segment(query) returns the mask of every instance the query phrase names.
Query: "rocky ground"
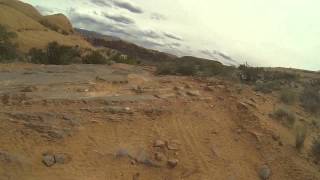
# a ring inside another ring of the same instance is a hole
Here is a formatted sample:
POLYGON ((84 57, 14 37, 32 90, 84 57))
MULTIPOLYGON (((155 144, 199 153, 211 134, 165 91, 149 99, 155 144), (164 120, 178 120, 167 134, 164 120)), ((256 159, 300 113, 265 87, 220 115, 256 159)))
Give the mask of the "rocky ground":
POLYGON ((304 151, 300 153, 294 148, 295 134, 290 130, 269 116, 278 103, 275 97, 263 95, 252 91, 250 87, 213 78, 205 79, 171 76, 154 76, 150 67, 140 67, 117 64, 112 66, 90 65, 47 66, 24 64, 0 65, 0 179, 7 180, 128 180, 214 180, 254 180, 258 179, 291 180, 313 180, 320 179, 319 166, 314 163, 304 151))

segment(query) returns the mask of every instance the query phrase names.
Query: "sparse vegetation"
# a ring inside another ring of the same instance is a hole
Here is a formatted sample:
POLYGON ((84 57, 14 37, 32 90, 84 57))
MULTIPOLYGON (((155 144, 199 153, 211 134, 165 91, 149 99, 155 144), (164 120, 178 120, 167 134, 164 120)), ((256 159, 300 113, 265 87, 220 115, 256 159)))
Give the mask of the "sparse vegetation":
POLYGON ((255 82, 260 79, 262 78, 263 70, 264 72, 263 68, 253 67, 251 67, 247 64, 242 64, 244 65, 240 65, 238 69, 241 71, 240 78, 242 81, 247 82, 255 82))
POLYGON ((284 103, 289 105, 293 104, 296 100, 296 92, 292 91, 294 90, 287 89, 283 89, 280 93, 280 100, 284 103))
POLYGON ((32 48, 32 50, 31 48, 29 52, 30 60, 31 62, 37 64, 48 64, 48 58, 46 52, 45 52, 41 49, 32 48))
POLYGON ((317 160, 320 160, 320 136, 316 137, 313 141, 312 148, 312 152, 314 156, 315 156, 317 160))
POLYGON ((29 52, 29 54, 31 58, 31 62, 33 63, 62 65, 65 65, 78 62, 80 58, 80 54, 77 48, 72 47, 68 46, 60 45, 56 42, 52 42, 48 44, 46 52, 42 50, 33 48, 29 52))
POLYGON ((48 20, 44 19, 40 21, 40 25, 41 24, 46 27, 54 31, 58 32, 59 31, 59 27, 49 22, 48 20))
POLYGON ((17 34, 13 32, 8 31, 6 27, 2 25, 0 25, 0 61, 6 60, 10 60, 15 58, 17 57, 17 53, 16 44, 12 43, 12 39, 16 38, 17 36, 17 34))
POLYGON ((84 57, 83 56, 83 60, 82 60, 84 64, 109 64, 111 63, 110 60, 109 60, 102 55, 99 51, 94 51, 92 52, 84 57))
POLYGON ((291 127, 294 125, 295 121, 296 117, 295 119, 295 114, 289 110, 283 107, 279 107, 281 108, 276 109, 272 115, 275 118, 282 121, 286 126, 291 127))
POLYGON ((267 93, 271 93, 276 90, 280 90, 280 86, 281 88, 279 81, 274 81, 266 82, 258 81, 260 82, 256 82, 254 90, 257 91, 267 94, 267 93))
POLYGON ((300 151, 301 151, 302 147, 303 148, 306 137, 307 131, 305 127, 299 126, 296 131, 296 135, 295 144, 297 150, 300 151))
POLYGON ((316 114, 320 112, 320 96, 319 89, 315 87, 309 86, 306 86, 300 96, 300 99, 301 103, 305 110, 306 110, 309 112, 316 114))
POLYGON ((235 73, 235 68, 231 66, 225 66, 221 64, 214 61, 205 60, 201 60, 187 59, 191 57, 187 57, 179 59, 178 59, 171 62, 167 62, 162 64, 157 65, 157 74, 164 75, 173 75, 194 76, 202 76, 206 77, 220 75, 227 77, 231 76, 235 73))
POLYGON ((120 63, 134 65, 140 64, 140 62, 134 58, 130 57, 126 55, 122 55, 122 54, 117 53, 111 57, 110 60, 115 61, 113 62, 120 63))

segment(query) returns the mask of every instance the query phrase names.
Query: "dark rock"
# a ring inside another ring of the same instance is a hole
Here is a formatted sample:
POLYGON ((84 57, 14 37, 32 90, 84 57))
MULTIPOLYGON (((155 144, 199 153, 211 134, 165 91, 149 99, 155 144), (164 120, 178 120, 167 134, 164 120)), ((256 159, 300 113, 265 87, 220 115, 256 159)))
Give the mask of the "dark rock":
POLYGON ((42 160, 43 164, 47 166, 47 167, 51 167, 52 166, 56 163, 55 158, 53 155, 44 155, 42 160))

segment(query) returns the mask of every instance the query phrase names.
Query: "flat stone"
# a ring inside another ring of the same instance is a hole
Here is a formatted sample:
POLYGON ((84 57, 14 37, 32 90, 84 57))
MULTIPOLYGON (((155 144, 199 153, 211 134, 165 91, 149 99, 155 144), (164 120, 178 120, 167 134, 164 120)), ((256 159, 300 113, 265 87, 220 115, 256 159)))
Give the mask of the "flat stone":
POLYGON ((154 147, 164 147, 166 144, 164 141, 160 140, 156 140, 154 143, 154 147))
POLYGON ((200 92, 196 90, 192 90, 185 92, 188 94, 186 95, 193 96, 200 96, 200 92))

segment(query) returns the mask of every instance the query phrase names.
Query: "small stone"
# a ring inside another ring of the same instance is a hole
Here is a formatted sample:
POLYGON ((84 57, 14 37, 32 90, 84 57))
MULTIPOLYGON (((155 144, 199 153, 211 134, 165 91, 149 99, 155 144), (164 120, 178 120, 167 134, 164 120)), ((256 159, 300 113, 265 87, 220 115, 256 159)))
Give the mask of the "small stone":
POLYGON ((55 154, 54 157, 56 163, 60 164, 64 164, 68 163, 71 159, 67 154, 59 153, 60 154, 55 154))
POLYGON ((168 150, 175 150, 173 151, 179 150, 178 146, 178 142, 174 141, 170 141, 172 142, 167 142, 167 146, 168 150))
POLYGON ((140 174, 141 173, 136 173, 135 175, 134 173, 132 180, 139 180, 140 174))
POLYGON ((276 134, 272 134, 272 136, 273 140, 278 141, 280 140, 280 135, 276 134))
POLYGON ((42 161, 47 167, 51 167, 52 166, 56 163, 55 158, 53 155, 44 155, 42 161))
POLYGON ((37 88, 32 86, 27 86, 29 87, 25 87, 25 88, 20 91, 22 92, 35 92, 33 91, 37 90, 37 88))
POLYGON ((192 96, 200 96, 200 92, 198 91, 190 91, 192 90, 188 91, 187 92, 186 91, 187 95, 192 96))
POLYGON ((217 87, 220 89, 225 89, 225 86, 223 85, 218 85, 217 87))
POLYGON ((205 85, 204 90, 209 91, 214 91, 215 88, 212 86, 206 86, 205 85))
POLYGON ((124 149, 122 148, 118 150, 117 151, 115 155, 117 158, 126 157, 130 156, 129 155, 129 153, 127 149, 124 149))
POLYGON ((187 85, 186 83, 185 88, 190 89, 192 88, 192 85, 188 84, 187 85))
POLYGON ((156 140, 154 143, 154 147, 164 147, 166 144, 164 141, 160 140, 156 140))
POLYGON ((265 165, 260 169, 259 175, 262 180, 268 180, 271 174, 271 171, 269 167, 265 165))
POLYGON ((242 133, 242 129, 237 129, 237 133, 240 134, 242 133))
POLYGON ((171 168, 175 168, 178 164, 179 160, 175 159, 171 159, 167 161, 168 166, 171 168))
POLYGON ((159 152, 156 152, 155 155, 155 160, 160 161, 162 161, 166 158, 164 154, 159 152))

